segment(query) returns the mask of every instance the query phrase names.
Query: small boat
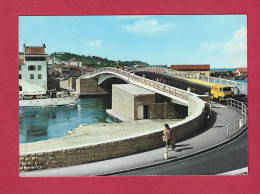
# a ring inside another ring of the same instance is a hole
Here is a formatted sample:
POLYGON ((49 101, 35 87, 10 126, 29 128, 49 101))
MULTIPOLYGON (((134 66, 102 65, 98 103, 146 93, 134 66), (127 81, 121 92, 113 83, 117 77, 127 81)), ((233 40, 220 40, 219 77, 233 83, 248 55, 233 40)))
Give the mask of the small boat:
POLYGON ((66 133, 69 135, 73 133, 74 133, 76 132, 72 129, 71 129, 66 133))
POLYGON ((38 93, 33 94, 25 93, 20 93, 19 96, 19 106, 22 107, 30 107, 41 106, 43 107, 48 106, 46 107, 53 106, 58 106, 67 105, 76 104, 79 97, 79 94, 74 92, 65 92, 67 93, 61 92, 57 92, 54 90, 50 90, 52 91, 46 91, 46 93, 45 94, 41 93, 37 94, 38 93))

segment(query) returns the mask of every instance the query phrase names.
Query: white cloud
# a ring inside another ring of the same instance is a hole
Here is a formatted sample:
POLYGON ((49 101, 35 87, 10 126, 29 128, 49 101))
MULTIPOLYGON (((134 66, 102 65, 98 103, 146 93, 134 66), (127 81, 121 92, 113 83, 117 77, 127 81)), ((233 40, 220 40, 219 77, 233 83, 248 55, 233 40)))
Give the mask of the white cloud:
POLYGON ((116 16, 116 19, 119 20, 134 20, 139 19, 143 19, 147 16, 139 15, 119 15, 121 16, 116 16))
POLYGON ((205 42, 201 44, 201 49, 206 50, 208 50, 223 49, 223 51, 233 52, 237 51, 246 50, 247 48, 247 30, 243 25, 239 30, 235 31, 233 35, 231 40, 227 42, 205 42))
POLYGON ((233 41, 238 41, 246 39, 247 35, 247 30, 243 25, 240 29, 235 32, 232 38, 233 41))
POLYGON ((83 42, 82 44, 88 47, 94 48, 98 48, 103 42, 104 41, 100 39, 98 40, 97 40, 89 42, 83 42))
POLYGON ((133 23, 129 25, 122 25, 122 28, 128 32, 135 33, 143 35, 154 35, 163 33, 168 31, 173 28, 173 23, 167 23, 161 24, 157 22, 159 21, 152 19, 154 20, 140 20, 136 21, 133 23))

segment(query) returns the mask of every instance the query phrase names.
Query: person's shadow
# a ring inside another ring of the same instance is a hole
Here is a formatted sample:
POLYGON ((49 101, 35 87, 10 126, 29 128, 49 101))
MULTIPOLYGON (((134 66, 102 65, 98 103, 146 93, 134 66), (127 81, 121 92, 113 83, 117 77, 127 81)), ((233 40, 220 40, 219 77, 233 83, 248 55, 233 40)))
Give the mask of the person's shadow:
POLYGON ((175 149, 172 150, 176 152, 182 152, 180 151, 186 150, 193 149, 193 147, 185 147, 191 145, 189 144, 178 144, 180 145, 175 145, 175 149))

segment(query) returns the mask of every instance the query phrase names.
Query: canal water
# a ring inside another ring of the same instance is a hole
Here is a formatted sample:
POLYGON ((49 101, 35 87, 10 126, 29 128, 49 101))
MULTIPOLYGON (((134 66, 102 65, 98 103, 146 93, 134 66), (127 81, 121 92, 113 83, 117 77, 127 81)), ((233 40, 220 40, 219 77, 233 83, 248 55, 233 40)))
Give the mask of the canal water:
POLYGON ((66 136, 68 131, 76 128, 81 124, 85 123, 89 124, 104 123, 113 122, 110 118, 106 116, 106 109, 111 108, 111 97, 107 96, 103 97, 92 97, 80 98, 77 104, 68 106, 46 107, 19 107, 19 132, 20 130, 19 139, 19 143, 26 143, 33 142, 66 136))

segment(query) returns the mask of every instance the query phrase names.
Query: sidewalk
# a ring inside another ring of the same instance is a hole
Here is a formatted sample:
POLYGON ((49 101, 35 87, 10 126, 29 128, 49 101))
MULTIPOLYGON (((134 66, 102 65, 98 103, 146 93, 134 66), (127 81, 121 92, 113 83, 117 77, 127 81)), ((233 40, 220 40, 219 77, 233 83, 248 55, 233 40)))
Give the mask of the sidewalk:
MULTIPOLYGON (((79 165, 59 168, 49 169, 20 173, 20 176, 24 177, 28 177, 55 176, 92 176, 106 174, 114 172, 148 165, 152 165, 158 163, 167 161, 163 158, 164 156, 164 148, 165 147, 141 153, 128 156, 102 161, 79 165)), ((169 147, 168 160, 180 158, 196 152, 201 151, 205 149, 220 143, 226 140, 226 125, 232 121, 240 117, 240 113, 230 108, 217 103, 213 103, 212 109, 213 113, 209 119, 205 128, 200 131, 199 134, 196 134, 188 139, 180 142, 177 142, 175 150, 173 152, 169 147)))

